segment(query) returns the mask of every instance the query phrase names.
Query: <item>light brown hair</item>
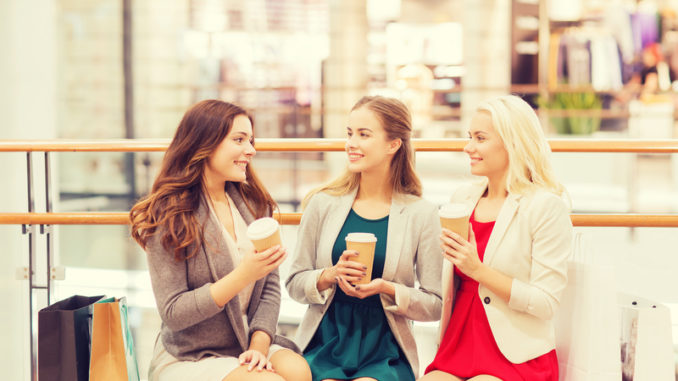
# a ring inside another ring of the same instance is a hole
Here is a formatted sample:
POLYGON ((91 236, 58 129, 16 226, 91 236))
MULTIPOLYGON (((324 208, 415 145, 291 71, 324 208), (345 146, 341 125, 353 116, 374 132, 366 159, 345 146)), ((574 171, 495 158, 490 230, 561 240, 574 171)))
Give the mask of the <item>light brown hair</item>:
MULTIPOLYGON (((411 141, 412 128, 410 111, 402 102, 394 98, 379 96, 364 96, 352 107, 351 112, 364 107, 373 112, 386 134, 388 140, 401 139, 401 146, 393 157, 390 164, 390 174, 389 178, 394 194, 409 194, 418 196, 422 194, 421 183, 414 169, 414 151, 411 141)), ((353 173, 347 170, 336 179, 311 191, 304 199, 302 205, 305 206, 313 195, 319 192, 325 192, 335 196, 347 194, 359 186, 361 173, 353 173)))

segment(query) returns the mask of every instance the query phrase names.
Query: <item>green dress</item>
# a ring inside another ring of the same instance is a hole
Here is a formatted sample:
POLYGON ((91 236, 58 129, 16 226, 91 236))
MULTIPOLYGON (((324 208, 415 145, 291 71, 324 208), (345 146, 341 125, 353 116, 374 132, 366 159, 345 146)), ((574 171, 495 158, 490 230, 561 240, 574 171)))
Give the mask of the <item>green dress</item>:
MULTIPOLYGON (((304 356, 308 362, 313 375, 313 381, 319 381, 325 379, 352 379, 360 377, 371 377, 381 381, 414 381, 414 375, 408 362, 391 331, 378 294, 362 299, 348 296, 337 286, 335 295, 316 332, 305 351, 304 356)), ((386 251, 388 216, 374 220, 362 218, 351 210, 333 246, 332 259, 335 265, 346 248, 345 237, 352 232, 372 232, 377 238, 373 268, 373 279, 382 276, 386 251)))

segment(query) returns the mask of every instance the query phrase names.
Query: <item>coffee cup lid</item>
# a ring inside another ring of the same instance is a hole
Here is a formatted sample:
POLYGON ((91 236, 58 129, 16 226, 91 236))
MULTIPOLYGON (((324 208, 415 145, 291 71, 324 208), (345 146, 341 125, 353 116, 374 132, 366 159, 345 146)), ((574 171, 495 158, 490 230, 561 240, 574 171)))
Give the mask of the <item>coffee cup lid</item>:
POLYGON ((469 206, 463 203, 449 203, 441 206, 439 210, 439 216, 445 218, 457 218, 464 217, 469 215, 469 206))
POLYGON ((356 242, 367 243, 376 242, 377 240, 376 236, 374 234, 370 233, 350 233, 346 236, 345 240, 347 241, 356 242))
POLYGON ((266 238, 272 235, 279 227, 278 221, 273 218, 267 217, 256 220, 250 224, 247 230, 247 235, 250 240, 256 240, 266 238))

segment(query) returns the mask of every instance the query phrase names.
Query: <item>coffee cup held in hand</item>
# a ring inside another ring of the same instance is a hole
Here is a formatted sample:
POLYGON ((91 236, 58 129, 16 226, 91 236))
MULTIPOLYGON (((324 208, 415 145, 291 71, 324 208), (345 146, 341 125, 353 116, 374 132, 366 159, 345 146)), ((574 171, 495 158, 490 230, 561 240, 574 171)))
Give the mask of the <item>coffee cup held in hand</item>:
POLYGON ((247 230, 247 236, 252 242, 257 252, 261 252, 273 246, 281 244, 280 230, 279 223, 275 219, 268 217, 258 219, 250 224, 247 230))
POLYGON ((360 263, 368 268, 365 271, 366 275, 362 277, 362 279, 354 283, 357 284, 368 284, 372 279, 372 272, 375 248, 377 240, 376 236, 371 233, 350 233, 345 237, 347 250, 357 251, 359 255, 356 257, 350 257, 350 260, 360 263))
POLYGON ((441 225, 442 227, 450 230, 458 234, 463 238, 467 240, 469 239, 469 234, 468 230, 470 213, 470 209, 467 204, 459 203, 449 203, 441 206, 439 210, 439 214, 441 225))

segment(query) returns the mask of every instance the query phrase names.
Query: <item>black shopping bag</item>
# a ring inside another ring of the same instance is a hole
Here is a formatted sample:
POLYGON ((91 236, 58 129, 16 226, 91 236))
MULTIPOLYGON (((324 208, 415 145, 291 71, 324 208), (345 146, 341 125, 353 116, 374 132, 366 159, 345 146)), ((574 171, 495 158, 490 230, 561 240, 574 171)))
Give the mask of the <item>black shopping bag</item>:
POLYGON ((44 308, 38 312, 38 376, 40 381, 88 381, 88 375, 90 355, 90 339, 92 312, 93 304, 104 296, 95 296, 91 297, 75 295, 44 308))

